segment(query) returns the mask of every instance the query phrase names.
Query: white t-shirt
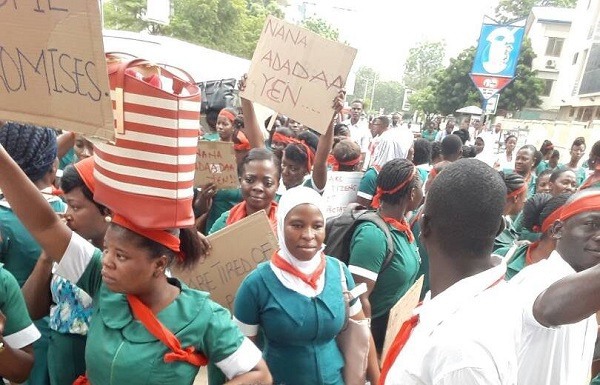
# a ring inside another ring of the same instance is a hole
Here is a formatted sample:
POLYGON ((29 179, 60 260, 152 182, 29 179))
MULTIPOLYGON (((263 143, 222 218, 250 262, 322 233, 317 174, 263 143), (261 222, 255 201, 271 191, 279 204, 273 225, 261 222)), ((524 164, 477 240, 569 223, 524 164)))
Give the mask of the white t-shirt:
POLYGON ((498 265, 483 272, 459 281, 432 299, 425 298, 423 305, 417 309, 420 319, 412 334, 390 369, 386 378, 385 385, 430 385, 473 385, 477 384, 512 385, 517 384, 517 354, 521 332, 520 313, 518 307, 514 305, 515 291, 503 279, 507 267, 500 257, 494 256, 494 260, 498 265))
POLYGON ((525 268, 510 281, 510 285, 516 286, 523 299, 523 306, 522 315, 523 323, 522 346, 519 353, 519 362, 518 383, 530 385, 567 385, 588 384, 598 326, 595 315, 577 323, 548 328, 538 323, 533 314, 533 304, 540 293, 552 284, 562 278, 575 272, 573 268, 562 258, 558 252, 553 251, 549 258, 529 266, 525 268))
POLYGON ((368 122, 364 119, 360 119, 356 124, 352 124, 350 119, 342 123, 346 124, 348 126, 352 140, 359 145, 362 153, 368 153, 369 149, 369 145, 372 138, 372 136, 368 126, 368 122))

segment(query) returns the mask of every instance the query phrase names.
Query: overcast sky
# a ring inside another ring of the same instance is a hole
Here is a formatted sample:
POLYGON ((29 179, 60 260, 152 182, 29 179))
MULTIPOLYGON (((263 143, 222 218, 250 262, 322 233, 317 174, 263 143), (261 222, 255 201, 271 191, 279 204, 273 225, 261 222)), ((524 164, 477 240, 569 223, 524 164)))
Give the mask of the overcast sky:
POLYGON ((298 5, 306 4, 307 14, 315 13, 339 29, 342 40, 348 41, 350 45, 358 49, 358 55, 355 62, 355 69, 363 64, 377 69, 385 80, 400 80, 403 72, 403 64, 408 54, 408 50, 419 42, 427 40, 434 41, 445 40, 447 48, 446 62, 451 57, 457 56, 460 51, 476 43, 480 30, 484 15, 493 16, 493 11, 499 0, 287 0, 293 5, 292 9, 298 9, 298 5))

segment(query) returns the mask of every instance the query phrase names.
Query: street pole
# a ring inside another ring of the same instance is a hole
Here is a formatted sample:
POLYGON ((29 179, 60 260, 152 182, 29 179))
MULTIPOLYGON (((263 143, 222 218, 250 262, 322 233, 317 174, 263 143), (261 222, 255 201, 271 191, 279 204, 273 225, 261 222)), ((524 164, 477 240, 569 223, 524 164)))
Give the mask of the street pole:
POLYGON ((371 96, 371 110, 374 110, 375 106, 374 105, 374 97, 376 81, 376 75, 373 80, 373 84, 371 96))

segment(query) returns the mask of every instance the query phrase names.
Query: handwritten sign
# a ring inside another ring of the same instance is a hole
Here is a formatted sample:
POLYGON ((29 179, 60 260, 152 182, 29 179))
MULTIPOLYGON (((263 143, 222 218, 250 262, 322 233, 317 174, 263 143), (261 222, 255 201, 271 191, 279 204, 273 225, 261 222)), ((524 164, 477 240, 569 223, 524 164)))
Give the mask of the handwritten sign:
POLYGON ((80 132, 85 135, 109 139, 113 137, 113 118, 102 37, 98 0, 6 0, 0 3, 0 120, 14 120, 80 132))
POLYGON ((422 275, 411 287, 398 302, 394 305, 390 311, 383 349, 382 353, 382 357, 386 357, 391 344, 398 333, 403 323, 413 315, 413 310, 417 307, 422 289, 424 278, 422 275))
POLYGON ((269 16, 264 26, 252 60, 245 91, 241 93, 242 97, 260 103, 305 125, 321 133, 325 133, 334 113, 332 106, 339 89, 344 87, 357 51, 352 47, 326 39, 310 31, 269 16))
POLYGON ((232 311, 236 293, 242 281, 259 263, 269 260, 272 255, 277 248, 277 241, 264 211, 260 211, 209 236, 212 247, 210 255, 203 259, 191 269, 184 270, 173 268, 171 273, 192 288, 209 292, 213 300, 232 311))
POLYGON ((202 141, 198 141, 195 181, 195 186, 202 186, 209 183, 214 183, 218 188, 227 189, 231 189, 239 187, 237 168, 234 148, 232 142, 222 142, 202 141))
POLYGON ((328 172, 328 177, 323 196, 326 202, 326 218, 332 217, 341 214, 348 204, 356 202, 359 185, 363 175, 363 172, 351 172, 336 171, 332 172, 328 172))

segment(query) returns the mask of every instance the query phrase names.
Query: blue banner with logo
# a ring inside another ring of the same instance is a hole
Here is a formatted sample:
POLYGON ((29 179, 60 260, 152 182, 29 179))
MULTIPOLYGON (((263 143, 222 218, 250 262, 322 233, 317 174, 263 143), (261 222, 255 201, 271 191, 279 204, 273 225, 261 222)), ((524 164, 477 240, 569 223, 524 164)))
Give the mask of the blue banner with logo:
POLYGON ((509 25, 483 24, 471 72, 473 74, 503 77, 513 78, 515 74, 521 46, 524 35, 524 27, 513 26, 509 25))

